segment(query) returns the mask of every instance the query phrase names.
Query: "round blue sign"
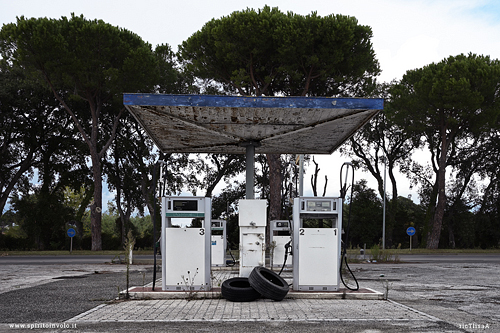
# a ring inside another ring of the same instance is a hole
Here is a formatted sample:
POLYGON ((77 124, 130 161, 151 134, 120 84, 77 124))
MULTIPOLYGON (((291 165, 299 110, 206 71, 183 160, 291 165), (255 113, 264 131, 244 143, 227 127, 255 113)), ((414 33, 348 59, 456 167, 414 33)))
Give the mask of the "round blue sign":
POLYGON ((67 231, 67 235, 72 238, 73 237, 77 234, 76 233, 75 229, 71 228, 70 227, 67 231))
POLYGON ((416 229, 413 227, 408 227, 406 231, 406 232, 409 236, 413 236, 416 232, 416 229))

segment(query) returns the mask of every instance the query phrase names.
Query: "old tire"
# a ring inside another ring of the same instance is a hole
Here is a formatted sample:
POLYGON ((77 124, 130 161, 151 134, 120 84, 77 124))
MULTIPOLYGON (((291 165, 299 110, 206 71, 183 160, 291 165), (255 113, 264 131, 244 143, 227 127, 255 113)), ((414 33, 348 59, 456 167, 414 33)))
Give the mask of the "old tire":
POLYGON ((247 277, 236 277, 235 278, 231 278, 224 281, 221 286, 221 293, 224 298, 230 301, 237 302, 249 302, 255 300, 261 296, 254 288, 252 288, 247 277))
POLYGON ((289 290, 288 284, 283 278, 273 271, 268 269, 264 267, 255 267, 250 274, 248 279, 251 286, 264 297, 277 301, 281 301, 287 294, 289 290))

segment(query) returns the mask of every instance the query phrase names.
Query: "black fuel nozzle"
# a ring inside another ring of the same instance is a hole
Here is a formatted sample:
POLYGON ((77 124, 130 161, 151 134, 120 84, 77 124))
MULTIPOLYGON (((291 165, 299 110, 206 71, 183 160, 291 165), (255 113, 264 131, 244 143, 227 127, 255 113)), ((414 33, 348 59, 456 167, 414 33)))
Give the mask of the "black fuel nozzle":
POLYGON ((291 241, 292 243, 291 239, 290 241, 286 243, 284 247, 285 247, 285 254, 288 254, 293 255, 292 252, 292 248, 291 241))

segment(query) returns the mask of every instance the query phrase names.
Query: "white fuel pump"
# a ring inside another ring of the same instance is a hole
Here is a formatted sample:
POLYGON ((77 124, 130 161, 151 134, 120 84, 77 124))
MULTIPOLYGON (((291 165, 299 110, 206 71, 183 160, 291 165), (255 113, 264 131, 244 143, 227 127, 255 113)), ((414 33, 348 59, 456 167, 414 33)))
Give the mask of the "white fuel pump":
POLYGON ((339 290, 340 276, 339 270, 340 266, 342 219, 342 199, 331 197, 299 197, 294 199, 293 212, 293 290, 300 291, 335 291, 339 290))
MULTIPOLYGON (((282 267, 284 264, 285 253, 286 251, 285 245, 291 240, 291 221, 287 220, 274 220, 270 222, 270 241, 272 245, 274 241, 273 250, 273 254, 272 258, 273 262, 273 267, 282 267)), ((292 254, 285 264, 286 267, 292 267, 292 254)))
POLYGON ((211 290, 210 268, 211 266, 210 229, 211 223, 211 198, 203 197, 189 197, 167 196, 162 198, 162 223, 161 250, 162 258, 162 290, 169 290, 179 291, 187 289, 190 290, 211 290), (172 228, 172 218, 203 218, 202 228, 172 228))
POLYGON ((240 277, 248 277, 253 269, 258 266, 265 266, 265 250, 266 246, 265 241, 265 234, 267 222, 267 200, 247 199, 239 200, 239 217, 240 239, 240 277))
POLYGON ((227 247, 226 228, 226 220, 212 220, 211 223, 211 266, 226 266, 226 251, 227 247))

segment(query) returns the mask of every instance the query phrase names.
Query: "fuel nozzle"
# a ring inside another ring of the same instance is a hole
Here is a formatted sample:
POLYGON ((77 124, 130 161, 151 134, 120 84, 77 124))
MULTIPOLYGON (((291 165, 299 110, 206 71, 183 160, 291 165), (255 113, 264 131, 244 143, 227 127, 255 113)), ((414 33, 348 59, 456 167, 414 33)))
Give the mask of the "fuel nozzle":
POLYGON ((285 249, 284 262, 280 271, 278 275, 282 275, 281 274, 285 266, 287 261, 288 255, 293 255, 292 252, 292 244, 291 246, 292 240, 289 241, 284 245, 285 249))
POLYGON ((285 247, 285 254, 293 255, 292 252, 292 246, 291 244, 292 240, 290 240, 290 241, 286 243, 284 247, 285 247))

